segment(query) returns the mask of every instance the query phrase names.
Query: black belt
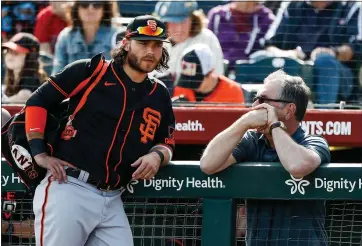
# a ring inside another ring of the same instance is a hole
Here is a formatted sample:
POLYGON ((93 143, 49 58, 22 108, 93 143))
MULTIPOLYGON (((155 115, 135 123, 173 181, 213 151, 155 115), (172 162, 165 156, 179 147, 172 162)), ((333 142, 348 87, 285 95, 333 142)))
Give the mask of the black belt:
POLYGON ((80 177, 82 170, 77 169, 67 168, 66 171, 65 170, 67 176, 70 176, 77 179, 89 184, 93 185, 98 189, 102 191, 110 191, 119 190, 123 187, 117 186, 118 187, 113 187, 110 185, 100 181, 88 173, 89 174, 87 178, 84 181, 84 177, 80 177))

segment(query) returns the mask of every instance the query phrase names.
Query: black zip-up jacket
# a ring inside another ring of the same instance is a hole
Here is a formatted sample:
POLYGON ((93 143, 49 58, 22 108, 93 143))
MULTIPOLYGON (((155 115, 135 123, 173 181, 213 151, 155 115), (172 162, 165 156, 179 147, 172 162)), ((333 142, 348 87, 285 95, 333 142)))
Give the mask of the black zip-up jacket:
MULTIPOLYGON (((113 186, 117 184, 126 185, 130 180, 135 168, 129 166, 140 157, 148 153, 153 146, 161 144, 173 151, 174 147, 174 134, 175 122, 170 95, 166 87, 159 81, 147 77, 142 83, 136 83, 131 80, 124 71, 121 64, 116 64, 112 59, 106 72, 100 81, 89 94, 83 107, 76 115, 71 125, 77 130, 76 136, 68 140, 60 139, 54 150, 54 156, 70 163, 79 168, 88 172, 101 181, 113 186)), ((70 64, 57 74, 54 75, 35 92, 27 101, 26 106, 37 106, 49 110, 60 103, 71 94, 79 84, 91 75, 101 58, 101 54, 90 59, 80 60, 70 64)), ((70 97, 69 108, 69 114, 74 111, 85 91, 88 85, 74 96, 70 97)))

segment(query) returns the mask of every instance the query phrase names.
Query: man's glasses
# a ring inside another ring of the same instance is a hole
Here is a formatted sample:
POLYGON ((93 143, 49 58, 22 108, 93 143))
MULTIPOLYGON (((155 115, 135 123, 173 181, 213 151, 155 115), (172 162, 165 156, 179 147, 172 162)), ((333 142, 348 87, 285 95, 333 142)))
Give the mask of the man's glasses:
POLYGON ((255 98, 254 96, 253 102, 256 103, 254 102, 259 101, 260 105, 261 104, 268 102, 274 102, 289 103, 293 103, 295 102, 285 100, 277 99, 273 99, 267 98, 263 96, 256 96, 255 98))
POLYGON ((79 5, 80 7, 85 9, 90 7, 91 4, 94 7, 92 8, 99 9, 103 7, 103 3, 97 2, 92 2, 94 3, 90 2, 91 3, 85 2, 81 2, 83 3, 79 3, 79 5))

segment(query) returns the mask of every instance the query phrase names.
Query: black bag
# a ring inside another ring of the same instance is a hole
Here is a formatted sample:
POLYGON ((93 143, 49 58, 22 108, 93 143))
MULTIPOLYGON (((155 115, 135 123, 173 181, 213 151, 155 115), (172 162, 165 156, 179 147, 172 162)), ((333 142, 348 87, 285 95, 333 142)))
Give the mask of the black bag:
MULTIPOLYGON (((1 139, 2 143, 2 154, 3 156, 14 171, 21 179, 28 190, 32 190, 45 176, 46 170, 37 165, 33 160, 25 131, 25 106, 20 112, 11 117, 9 121, 2 127, 1 139)), ((62 129, 61 119, 61 115, 66 113, 66 110, 62 111, 62 106, 58 112, 48 112, 47 117, 47 122, 44 137, 47 144, 47 152, 49 155, 53 155, 53 150, 57 141, 60 136, 60 129, 62 129)), ((67 102, 62 105, 66 107, 67 102)))
MULTIPOLYGON (((1 138, 2 144, 1 151, 3 156, 14 171, 21 179, 28 191, 33 191, 36 187, 46 175, 47 170, 37 165, 31 153, 26 135, 25 124, 25 106, 20 112, 12 116, 2 128, 1 133, 1 138)), ((68 111, 69 105, 69 100, 64 101, 54 109, 49 110, 47 114, 47 120, 44 135, 44 139, 47 144, 47 153, 52 156, 57 143, 61 136, 62 132, 65 128, 70 116, 73 120, 75 115, 82 107, 87 99, 87 96, 90 92, 100 80, 106 71, 108 66, 107 62, 103 58, 98 62, 101 63, 87 80, 94 80, 93 82, 83 83, 89 85, 75 111, 70 115, 68 111)))

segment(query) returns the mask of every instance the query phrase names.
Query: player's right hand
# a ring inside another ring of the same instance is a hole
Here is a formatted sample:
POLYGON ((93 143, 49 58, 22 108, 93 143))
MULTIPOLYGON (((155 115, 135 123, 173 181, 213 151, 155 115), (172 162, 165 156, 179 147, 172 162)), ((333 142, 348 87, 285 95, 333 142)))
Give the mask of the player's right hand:
POLYGON ((266 109, 262 108, 262 109, 253 110, 244 115, 248 130, 249 129, 262 129, 267 127, 268 119, 268 112, 266 109))
POLYGON ((58 180, 58 181, 60 185, 63 181, 67 183, 67 177, 65 171, 64 166, 67 166, 76 169, 76 167, 71 164, 67 162, 54 157, 52 157, 45 153, 37 154, 34 158, 36 162, 39 166, 49 170, 50 171, 52 175, 54 180, 58 180))

